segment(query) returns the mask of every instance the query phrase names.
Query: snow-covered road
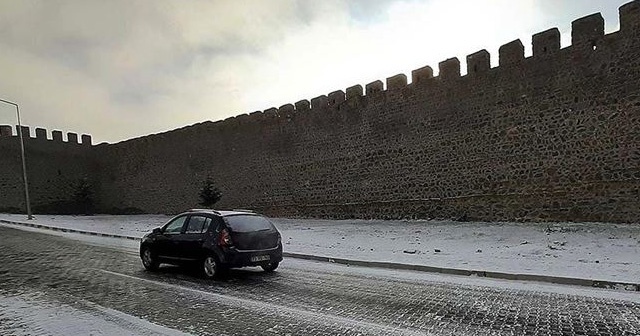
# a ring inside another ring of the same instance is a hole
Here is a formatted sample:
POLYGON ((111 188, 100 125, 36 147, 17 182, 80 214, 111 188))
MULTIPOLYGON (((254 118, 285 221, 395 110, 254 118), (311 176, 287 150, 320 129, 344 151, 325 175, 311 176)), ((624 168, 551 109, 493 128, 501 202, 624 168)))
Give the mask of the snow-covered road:
POLYGON ((165 266, 157 273, 146 273, 128 240, 29 229, 19 230, 0 226, 0 277, 0 334, 50 335, 54 331, 71 334, 93 330, 88 334, 169 334, 181 332, 199 335, 446 335, 453 336, 546 334, 579 335, 633 335, 640 332, 640 296, 634 292, 552 285, 359 267, 287 259, 275 273, 268 274, 252 269, 232 270, 228 276, 217 281, 199 279, 187 269, 165 266))

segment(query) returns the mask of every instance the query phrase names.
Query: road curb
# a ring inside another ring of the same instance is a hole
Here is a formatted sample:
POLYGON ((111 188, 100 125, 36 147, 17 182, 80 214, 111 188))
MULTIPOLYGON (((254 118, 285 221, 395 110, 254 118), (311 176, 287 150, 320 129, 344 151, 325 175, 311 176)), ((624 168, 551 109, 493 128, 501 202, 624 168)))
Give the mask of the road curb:
MULTIPOLYGON (((518 274, 499 272, 438 267, 422 265, 408 264, 389 262, 367 261, 313 255, 289 252, 283 252, 284 257, 346 265, 378 268, 400 270, 405 270, 453 275, 485 277, 497 279, 541 282, 566 285, 571 285, 629 291, 640 291, 640 284, 636 283, 618 282, 542 275, 528 274, 518 274)), ((38 224, 19 222, 0 219, 0 223, 16 225, 48 230, 70 233, 74 233, 97 236, 132 240, 137 241, 142 239, 137 237, 80 230, 55 227, 38 224)))

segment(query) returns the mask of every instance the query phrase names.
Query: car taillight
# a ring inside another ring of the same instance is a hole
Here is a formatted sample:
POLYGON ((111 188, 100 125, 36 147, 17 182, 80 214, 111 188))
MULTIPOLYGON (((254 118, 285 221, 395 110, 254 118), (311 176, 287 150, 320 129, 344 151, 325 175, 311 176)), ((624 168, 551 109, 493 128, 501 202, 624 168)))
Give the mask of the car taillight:
POLYGON ((281 237, 280 233, 279 235, 278 233, 277 245, 280 245, 282 240, 281 237))
POLYGON ((220 233, 218 244, 218 245, 223 246, 231 246, 232 244, 231 238, 228 230, 225 227, 220 233))

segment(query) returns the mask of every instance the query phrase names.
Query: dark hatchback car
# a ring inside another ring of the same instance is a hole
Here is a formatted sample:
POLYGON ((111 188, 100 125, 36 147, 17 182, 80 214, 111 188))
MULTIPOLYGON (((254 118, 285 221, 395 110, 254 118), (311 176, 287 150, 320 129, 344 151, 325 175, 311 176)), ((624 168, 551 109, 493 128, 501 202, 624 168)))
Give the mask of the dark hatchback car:
POLYGON ((204 276, 208 278, 213 278, 229 268, 251 266, 260 266, 267 272, 274 271, 282 260, 282 250, 281 235, 273 224, 264 216, 248 211, 220 211, 201 209, 193 209, 176 216, 163 226, 155 229, 143 237, 140 246, 140 256, 145 269, 152 271, 156 271, 161 263, 177 265, 197 265, 204 276))

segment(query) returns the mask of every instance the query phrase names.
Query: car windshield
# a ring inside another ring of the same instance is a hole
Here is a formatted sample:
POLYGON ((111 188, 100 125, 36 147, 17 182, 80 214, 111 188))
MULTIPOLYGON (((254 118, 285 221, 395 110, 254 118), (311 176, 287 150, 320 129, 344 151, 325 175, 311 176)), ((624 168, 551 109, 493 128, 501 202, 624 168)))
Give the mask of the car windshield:
POLYGON ((237 215, 225 217, 228 226, 232 231, 237 232, 251 232, 265 230, 269 230, 274 229, 273 224, 265 218, 260 216, 250 215, 237 215))

